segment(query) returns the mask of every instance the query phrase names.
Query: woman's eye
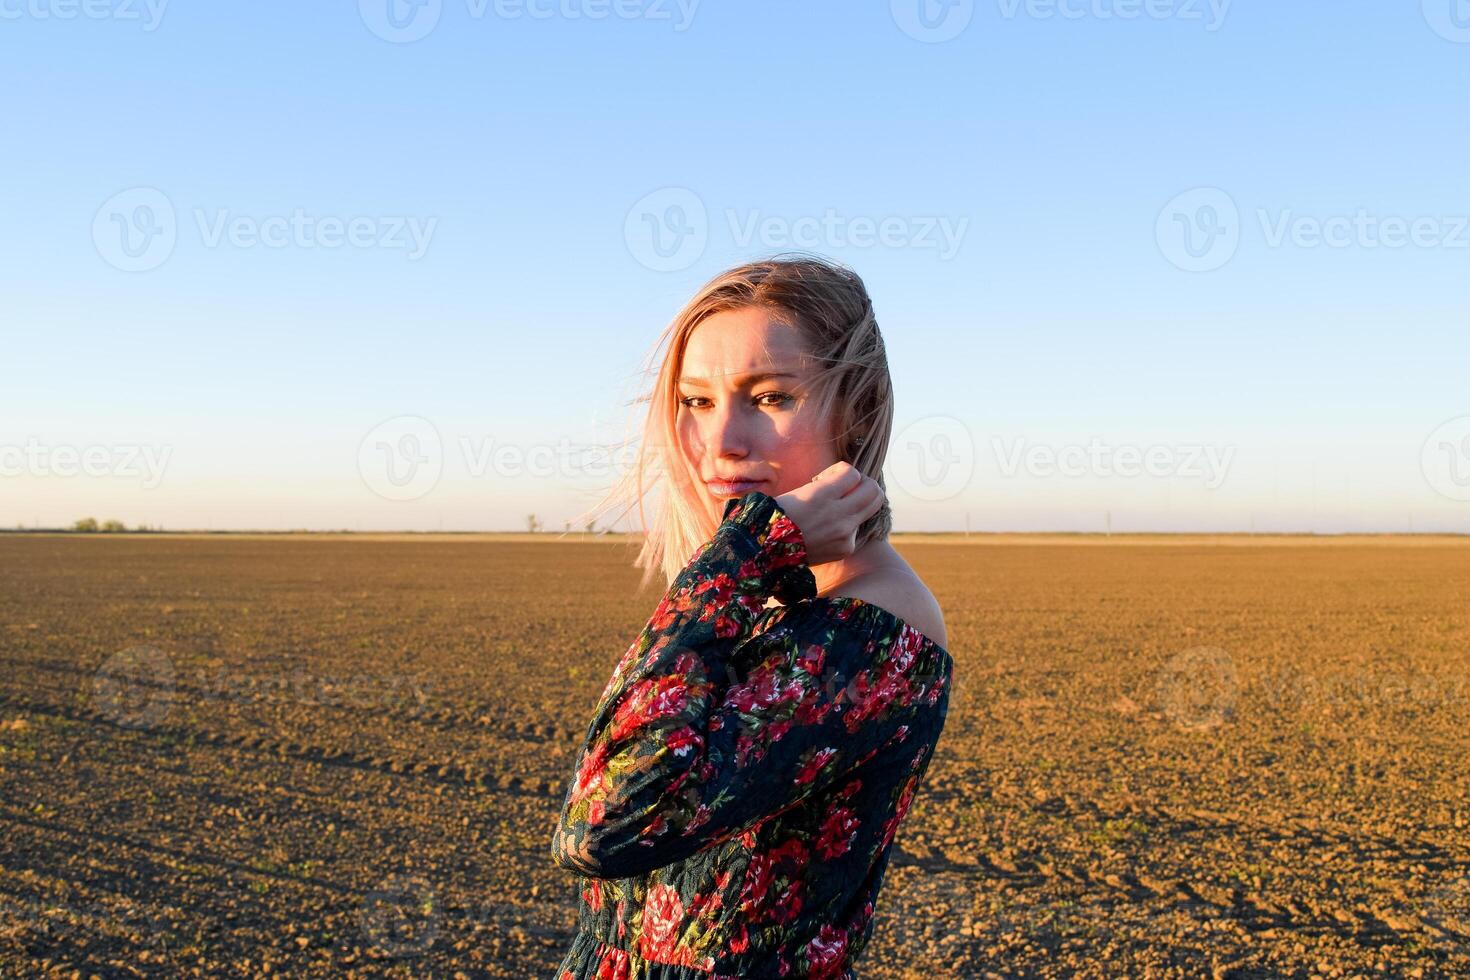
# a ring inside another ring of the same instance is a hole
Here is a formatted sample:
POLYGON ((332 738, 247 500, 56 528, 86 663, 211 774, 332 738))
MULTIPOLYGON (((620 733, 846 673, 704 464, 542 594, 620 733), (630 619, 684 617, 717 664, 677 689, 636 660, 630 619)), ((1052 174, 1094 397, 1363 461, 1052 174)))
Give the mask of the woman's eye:
MULTIPOLYGON (((756 402, 769 407, 779 406, 793 400, 792 396, 779 392, 769 392, 755 397, 756 402), (762 401, 765 399, 776 399, 773 401, 762 401)), ((692 403, 706 400, 700 396, 688 396, 679 399, 679 404, 692 409, 703 407, 692 403)))

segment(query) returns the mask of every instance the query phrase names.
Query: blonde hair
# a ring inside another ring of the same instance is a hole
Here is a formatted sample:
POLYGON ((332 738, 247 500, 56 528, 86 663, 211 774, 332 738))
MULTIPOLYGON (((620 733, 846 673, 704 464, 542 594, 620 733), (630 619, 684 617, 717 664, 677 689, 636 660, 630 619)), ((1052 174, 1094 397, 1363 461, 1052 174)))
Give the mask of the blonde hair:
MULTIPOLYGON (((634 466, 617 481, 599 506, 577 518, 577 524, 622 502, 624 515, 636 504, 646 535, 635 565, 645 570, 639 587, 646 587, 659 568, 670 585, 698 547, 712 537, 723 511, 723 503, 715 510, 683 453, 675 427, 679 404, 677 383, 688 338, 698 325, 715 313, 758 307, 800 331, 807 353, 819 366, 807 397, 818 418, 829 420, 840 458, 883 485, 882 469, 892 431, 893 396, 885 349, 865 285, 854 271, 829 259, 807 253, 784 253, 729 269, 706 282, 672 320, 650 352, 644 374, 660 362, 652 389, 636 401, 649 403, 634 466), (656 518, 650 527, 642 503, 651 484, 662 489, 656 518)), ((889 536, 892 514, 887 504, 858 528, 856 546, 889 536)))

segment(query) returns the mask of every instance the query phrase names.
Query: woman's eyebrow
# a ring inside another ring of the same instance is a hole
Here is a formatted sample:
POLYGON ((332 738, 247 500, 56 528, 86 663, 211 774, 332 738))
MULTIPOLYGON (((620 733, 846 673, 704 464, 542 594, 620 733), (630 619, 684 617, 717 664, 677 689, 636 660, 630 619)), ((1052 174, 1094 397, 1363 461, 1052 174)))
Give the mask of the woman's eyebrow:
MULTIPOLYGON (((797 379, 798 375, 788 372, 766 372, 747 375, 739 383, 743 385, 753 384, 772 378, 788 378, 797 379)), ((677 383, 691 386, 702 387, 709 387, 708 379, 689 377, 681 377, 677 383)))

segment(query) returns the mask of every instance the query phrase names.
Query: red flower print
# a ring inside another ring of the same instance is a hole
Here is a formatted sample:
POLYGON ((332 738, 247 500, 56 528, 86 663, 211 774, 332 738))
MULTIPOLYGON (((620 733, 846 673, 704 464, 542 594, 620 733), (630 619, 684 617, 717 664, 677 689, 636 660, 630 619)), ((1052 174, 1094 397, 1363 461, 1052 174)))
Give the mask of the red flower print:
POLYGON ((898 635, 889 651, 890 661, 893 671, 907 671, 913 664, 925 641, 924 635, 905 623, 900 629, 898 635))
POLYGON ((801 838, 793 837, 784 841, 769 852, 772 859, 778 866, 786 861, 788 867, 794 871, 804 867, 807 863, 809 858, 809 849, 801 838))
POLYGON ((814 980, 839 980, 844 971, 843 963, 848 943, 848 933, 829 924, 823 924, 818 935, 808 942, 804 948, 809 970, 807 975, 814 980))
POLYGON ((899 705, 908 704, 909 683, 907 677, 895 675, 881 669, 876 678, 868 674, 860 674, 848 688, 853 704, 844 721, 849 732, 856 732, 866 720, 882 716, 893 702, 898 701, 899 705))
POLYGON ((785 719, 770 723, 764 730, 768 744, 773 744, 780 740, 793 726, 793 721, 789 719, 785 719))
POLYGON ((688 676, 698 672, 703 674, 703 664, 695 651, 685 649, 674 660, 671 673, 677 676, 688 676))
POLYGON ((784 682, 774 663, 767 662, 754 669, 744 683, 733 685, 727 690, 722 707, 728 708, 733 707, 745 714, 759 714, 785 701, 798 701, 803 693, 801 681, 792 680, 784 682))
POLYGON ((706 804, 701 803, 695 811, 694 815, 690 818, 683 831, 684 836, 691 834, 709 820, 712 812, 706 804))
POLYGON ((735 601, 750 613, 752 618, 763 612, 766 607, 766 596, 754 593, 742 593, 736 596, 735 601))
POLYGON ((667 747, 677 756, 684 756, 692 749, 702 746, 703 738, 688 725, 668 735, 666 742, 667 747))
POLYGON ((807 553, 803 537, 797 525, 786 514, 775 518, 769 525, 765 540, 765 553, 770 553, 769 568, 773 570, 785 567, 801 564, 806 561, 807 553))
POLYGON ((721 607, 728 605, 735 594, 737 583, 736 579, 727 573, 722 572, 712 578, 705 580, 694 587, 692 594, 702 596, 704 600, 706 608, 710 606, 721 607))
POLYGON ((607 742, 599 742, 585 755, 576 775, 570 802, 575 803, 585 798, 593 786, 600 783, 606 767, 609 751, 607 742))
POLYGON ((826 652, 824 648, 817 644, 809 644, 797 659, 797 667, 813 677, 818 677, 822 674, 823 666, 825 662, 826 652))
POLYGON ((838 752, 835 748, 827 747, 817 751, 805 762, 793 781, 799 785, 810 783, 822 769, 838 752))
POLYGON ((663 814, 658 814, 643 830, 640 836, 647 838, 653 838, 665 832, 667 825, 665 818, 663 814))
POLYGON ((728 639, 739 635, 743 628, 740 620, 721 614, 715 622, 714 630, 717 637, 728 639))
POLYGON ((631 976, 629 956, 626 951, 613 947, 605 947, 595 975, 595 980, 628 980, 631 976))
POLYGON ((655 632, 662 633, 667 631, 677 618, 678 611, 669 597, 665 596, 661 601, 650 618, 649 627, 655 632))
POLYGON ((649 887, 642 915, 642 929, 639 935, 639 951, 643 958, 666 963, 676 960, 680 955, 676 945, 684 915, 684 909, 675 887, 660 883, 649 887))
POLYGON ((761 907, 774 877, 774 867, 770 856, 765 854, 756 854, 751 857, 742 888, 739 905, 740 910, 747 914, 753 914, 761 907))
POLYGON ((615 713, 611 730, 612 741, 621 741, 634 731, 658 719, 678 715, 688 702, 689 689, 686 677, 682 673, 646 679, 634 685, 615 713))
POLYGON ((861 822, 850 808, 838 806, 832 809, 822 823, 815 845, 815 849, 825 860, 831 860, 847 852, 855 838, 861 822))
POLYGON ((804 901, 802 893, 804 889, 804 882, 798 880, 790 883, 773 904, 774 906, 770 911, 770 917, 774 922, 784 925, 792 923, 799 917, 804 901))
POLYGON ((836 708, 836 704, 832 701, 822 701, 813 696, 805 700, 797 706, 792 719, 799 725, 809 726, 821 723, 828 713, 836 708))
POLYGON ((899 818, 895 815, 890 817, 884 822, 882 830, 880 848, 886 848, 891 844, 899 822, 899 818))

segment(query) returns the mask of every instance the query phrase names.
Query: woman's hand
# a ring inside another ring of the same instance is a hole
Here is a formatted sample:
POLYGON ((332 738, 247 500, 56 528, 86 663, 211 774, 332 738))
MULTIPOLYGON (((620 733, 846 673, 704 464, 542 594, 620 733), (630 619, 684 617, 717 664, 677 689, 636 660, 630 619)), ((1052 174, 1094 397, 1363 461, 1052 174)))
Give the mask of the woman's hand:
POLYGON ((876 481, 845 461, 839 461, 820 472, 807 484, 776 497, 776 502, 797 526, 806 544, 808 565, 813 566, 849 557, 855 549, 857 531, 863 522, 880 511, 886 500, 886 494, 876 481))

